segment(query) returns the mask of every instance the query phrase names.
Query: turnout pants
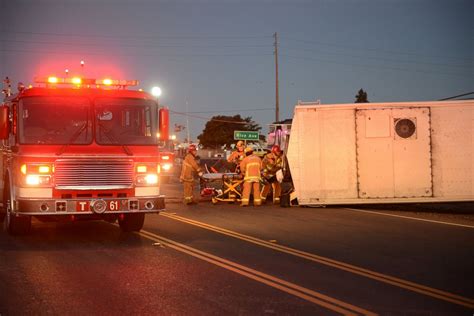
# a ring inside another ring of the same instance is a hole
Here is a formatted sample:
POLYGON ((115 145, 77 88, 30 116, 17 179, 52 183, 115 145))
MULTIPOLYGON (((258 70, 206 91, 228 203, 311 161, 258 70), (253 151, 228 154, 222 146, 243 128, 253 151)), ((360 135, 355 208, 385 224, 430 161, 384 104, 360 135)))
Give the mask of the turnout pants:
POLYGON ((277 181, 270 183, 266 183, 263 188, 261 193, 261 197, 262 201, 266 201, 267 196, 271 187, 273 190, 273 202, 274 204, 278 204, 280 203, 281 189, 281 184, 277 181))
POLYGON ((257 206, 261 205, 260 190, 260 184, 259 182, 255 182, 245 181, 243 184, 243 189, 241 202, 241 206, 247 206, 249 205, 250 195, 253 190, 253 201, 255 206, 257 206))
POLYGON ((194 181, 192 180, 190 181, 183 181, 184 200, 184 204, 190 204, 194 202, 193 191, 194 193, 194 181))

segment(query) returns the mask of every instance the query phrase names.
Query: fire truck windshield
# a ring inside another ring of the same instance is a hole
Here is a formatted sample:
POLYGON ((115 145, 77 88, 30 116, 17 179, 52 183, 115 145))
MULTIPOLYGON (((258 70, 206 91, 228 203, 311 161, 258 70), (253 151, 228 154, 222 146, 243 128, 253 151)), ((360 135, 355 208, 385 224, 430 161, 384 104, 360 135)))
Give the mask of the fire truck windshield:
POLYGON ((47 96, 41 97, 30 97, 22 99, 19 104, 18 121, 20 143, 29 144, 83 145, 92 143, 95 134, 95 141, 102 145, 157 145, 158 140, 156 136, 156 102, 141 99, 113 98, 97 98, 92 102, 86 97, 47 96))
POLYGON ((30 144, 88 144, 92 142, 91 106, 90 102, 87 98, 75 97, 30 97, 21 100, 19 104, 18 120, 19 126, 19 143, 30 144))
POLYGON ((154 113, 156 113, 156 104, 152 101, 138 99, 104 98, 100 98, 95 101, 96 134, 95 136, 97 144, 108 145, 116 144, 125 145, 157 145, 156 129, 156 125, 154 117, 154 113))

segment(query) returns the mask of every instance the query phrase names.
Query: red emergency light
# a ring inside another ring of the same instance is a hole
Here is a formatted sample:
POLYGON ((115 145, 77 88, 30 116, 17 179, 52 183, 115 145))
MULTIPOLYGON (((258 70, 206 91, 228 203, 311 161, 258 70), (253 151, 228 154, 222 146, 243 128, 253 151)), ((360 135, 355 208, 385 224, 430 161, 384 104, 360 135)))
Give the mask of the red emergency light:
POLYGON ((52 76, 48 77, 35 77, 34 82, 42 84, 51 84, 55 85, 66 84, 78 86, 84 85, 91 86, 112 86, 116 87, 137 86, 138 84, 138 80, 122 80, 106 78, 104 79, 96 79, 75 77, 68 78, 70 77, 64 78, 52 76))

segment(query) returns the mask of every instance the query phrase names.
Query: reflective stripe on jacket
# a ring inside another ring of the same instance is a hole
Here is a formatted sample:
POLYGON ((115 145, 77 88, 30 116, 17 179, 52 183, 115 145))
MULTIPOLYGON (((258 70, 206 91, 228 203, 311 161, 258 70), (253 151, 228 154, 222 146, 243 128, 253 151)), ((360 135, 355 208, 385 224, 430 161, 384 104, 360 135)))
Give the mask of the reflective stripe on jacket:
POLYGON ((201 172, 201 168, 200 167, 197 163, 193 154, 189 153, 185 156, 185 157, 182 164, 182 168, 180 178, 181 181, 190 182, 194 181, 193 178, 193 171, 197 173, 201 172))
POLYGON ((253 182, 259 182, 260 180, 260 172, 262 165, 261 159, 257 156, 253 154, 252 155, 245 157, 240 164, 240 167, 241 171, 244 175, 244 181, 253 182))
POLYGON ((262 171, 265 177, 266 176, 274 176, 278 170, 282 169, 283 165, 283 161, 282 156, 279 156, 271 152, 271 153, 266 154, 262 162, 262 171))
POLYGON ((236 150, 231 153, 231 154, 227 159, 228 162, 239 164, 243 159, 245 156, 244 152, 236 150))

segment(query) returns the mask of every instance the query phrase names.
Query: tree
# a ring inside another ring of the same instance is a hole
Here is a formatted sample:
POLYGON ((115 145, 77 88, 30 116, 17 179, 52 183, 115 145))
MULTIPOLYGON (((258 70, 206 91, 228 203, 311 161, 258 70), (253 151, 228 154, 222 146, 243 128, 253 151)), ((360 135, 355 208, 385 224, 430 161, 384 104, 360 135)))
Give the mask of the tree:
POLYGON ((356 99, 355 103, 369 103, 367 96, 367 93, 362 89, 360 89, 355 97, 356 97, 356 99))
POLYGON ((234 130, 245 131, 260 131, 261 127, 253 122, 251 117, 242 118, 239 114, 234 116, 214 116, 207 122, 203 131, 198 137, 200 143, 206 148, 217 148, 222 146, 222 145, 234 143, 234 130))

